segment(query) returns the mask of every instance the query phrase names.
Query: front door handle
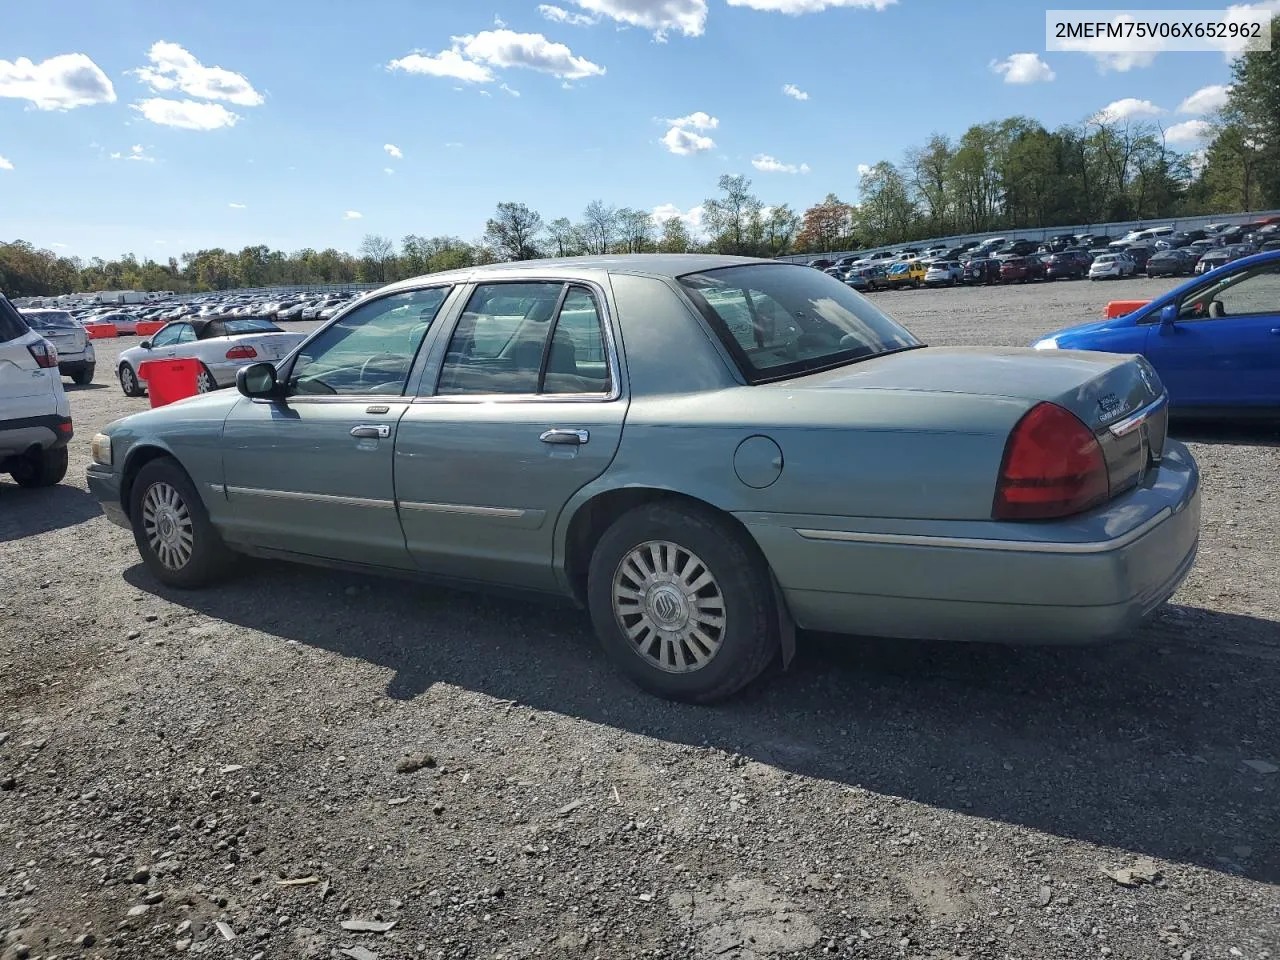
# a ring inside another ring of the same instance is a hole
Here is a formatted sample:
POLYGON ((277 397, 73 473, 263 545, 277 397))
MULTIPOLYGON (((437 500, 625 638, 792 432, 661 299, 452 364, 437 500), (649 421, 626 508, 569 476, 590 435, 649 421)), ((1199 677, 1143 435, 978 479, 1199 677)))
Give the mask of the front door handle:
POLYGON ((350 432, 351 436, 358 438, 375 438, 384 439, 390 436, 390 426, 385 424, 379 424, 377 425, 359 425, 352 428, 350 432))
POLYGON ((543 443, 569 445, 583 445, 589 442, 589 432, 585 429, 549 429, 540 435, 540 439, 543 443))

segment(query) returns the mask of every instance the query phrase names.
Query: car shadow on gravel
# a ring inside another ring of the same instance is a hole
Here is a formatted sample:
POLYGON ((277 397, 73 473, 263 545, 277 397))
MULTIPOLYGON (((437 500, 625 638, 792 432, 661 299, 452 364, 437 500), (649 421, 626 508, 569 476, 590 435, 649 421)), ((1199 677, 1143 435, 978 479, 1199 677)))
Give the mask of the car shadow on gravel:
POLYGON ((1263 446, 1280 447, 1280 420, 1233 421, 1227 420, 1184 420, 1171 422, 1170 434, 1180 441, 1207 444, 1222 444, 1242 446, 1263 446))
MULTIPOLYGON (((204 592, 176 592, 159 587, 140 564, 124 573, 133 586, 227 623, 394 670, 386 695, 409 701, 438 682, 673 743, 718 749, 800 775, 833 781, 1050 834, 1026 848, 1029 864, 1057 835, 1276 883, 1280 881, 1280 850, 1274 842, 1279 776, 1267 776, 1243 760, 1278 762, 1273 731, 1280 728, 1280 628, 1272 620, 1172 606, 1129 642, 1090 648, 1015 647, 804 635, 791 670, 774 674, 728 703, 710 709, 667 703, 639 693, 619 678, 598 648, 585 615, 577 611, 292 566, 255 563, 235 582, 204 592)), ((1098 867, 1126 855, 1099 851, 1098 867)))
POLYGON ((96 498, 83 490, 63 484, 37 489, 26 489, 6 480, 0 480, 0 542, 14 541, 77 525, 101 515, 102 511, 96 498))

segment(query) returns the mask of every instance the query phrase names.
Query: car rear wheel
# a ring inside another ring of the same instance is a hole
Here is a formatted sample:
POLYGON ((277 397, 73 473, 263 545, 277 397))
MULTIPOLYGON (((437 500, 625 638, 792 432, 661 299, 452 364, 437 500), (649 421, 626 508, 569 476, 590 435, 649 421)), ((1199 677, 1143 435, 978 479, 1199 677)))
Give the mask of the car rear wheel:
POLYGON ((133 482, 130 499, 130 516, 136 544, 143 561, 155 578, 167 585, 182 588, 202 587, 218 581, 228 572, 234 557, 210 522, 207 512, 192 482, 175 460, 163 458, 146 463, 133 482))
POLYGON ((88 365, 78 370, 72 377, 73 382, 78 385, 83 386, 90 384, 93 380, 95 369, 95 365, 88 365))
POLYGON ((649 504, 623 514, 603 535, 592 556, 588 577, 588 599, 593 625, 609 658, 639 687, 662 698, 708 704, 727 698, 759 676, 778 652, 779 634, 771 581, 765 562, 749 539, 728 521, 707 510, 670 504, 649 504))
POLYGON ((197 392, 201 394, 212 392, 217 389, 217 385, 212 375, 205 365, 202 362, 196 377, 196 384, 197 392))
POLYGON ((68 449, 64 446, 53 449, 43 450, 23 456, 11 472, 14 481, 20 486, 26 488, 38 488, 56 485, 65 477, 68 467, 68 449))
POLYGON ((127 362, 120 366, 118 373, 119 381, 123 392, 126 396, 133 397, 137 397, 142 396, 144 392, 140 386, 136 372, 133 369, 127 362))

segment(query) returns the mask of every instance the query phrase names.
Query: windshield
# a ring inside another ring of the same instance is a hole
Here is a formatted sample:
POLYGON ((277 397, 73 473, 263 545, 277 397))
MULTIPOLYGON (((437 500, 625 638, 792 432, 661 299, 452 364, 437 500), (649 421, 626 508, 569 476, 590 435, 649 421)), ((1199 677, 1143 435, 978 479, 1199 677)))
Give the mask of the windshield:
POLYGON ((899 350, 922 345, 914 336, 846 285, 820 273, 801 267, 783 264, 756 264, 716 269, 680 277, 681 284, 739 364, 748 381, 755 383, 801 374, 899 350))
POLYGON ((29 325, 35 329, 76 328, 76 324, 70 313, 61 311, 35 311, 25 314, 29 325))

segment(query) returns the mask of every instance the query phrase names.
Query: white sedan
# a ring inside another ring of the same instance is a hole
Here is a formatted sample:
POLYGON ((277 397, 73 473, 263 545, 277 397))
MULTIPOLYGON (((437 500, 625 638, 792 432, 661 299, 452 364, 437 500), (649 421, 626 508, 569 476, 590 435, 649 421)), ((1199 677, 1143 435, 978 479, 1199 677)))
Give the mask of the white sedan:
POLYGON ((197 378, 197 390, 202 393, 233 384, 240 367, 257 362, 283 359, 305 338, 306 334, 286 332, 270 321, 254 318, 186 318, 169 323, 150 339, 121 353, 118 362, 118 379, 126 396, 141 396, 145 391, 145 379, 140 374, 140 366, 147 361, 192 358, 200 362, 197 378))
POLYGON ((1121 253, 1101 254, 1095 258, 1090 267, 1088 275, 1090 280, 1109 278, 1119 279, 1136 273, 1136 264, 1127 254, 1121 253))

